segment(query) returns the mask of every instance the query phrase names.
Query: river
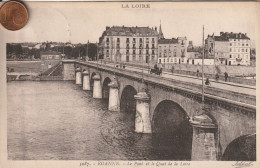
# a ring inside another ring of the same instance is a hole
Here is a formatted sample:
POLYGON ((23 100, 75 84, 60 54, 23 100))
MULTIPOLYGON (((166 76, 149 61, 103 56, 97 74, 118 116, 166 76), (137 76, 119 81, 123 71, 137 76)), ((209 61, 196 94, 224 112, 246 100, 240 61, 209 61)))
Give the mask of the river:
POLYGON ((93 99, 91 91, 83 91, 80 86, 76 85, 72 82, 56 81, 12 81, 7 84, 8 103, 7 105, 8 121, 7 138, 8 159, 15 160, 189 160, 189 156, 176 154, 178 146, 172 142, 164 144, 167 135, 154 138, 154 134, 142 134, 134 132, 134 113, 118 112, 111 112, 107 109, 108 104, 107 100, 101 99, 93 99))

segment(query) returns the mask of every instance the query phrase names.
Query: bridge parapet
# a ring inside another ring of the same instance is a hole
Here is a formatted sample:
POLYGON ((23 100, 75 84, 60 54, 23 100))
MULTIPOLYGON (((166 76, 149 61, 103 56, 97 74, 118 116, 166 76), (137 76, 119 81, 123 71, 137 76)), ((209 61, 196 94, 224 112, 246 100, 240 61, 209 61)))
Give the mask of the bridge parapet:
MULTIPOLYGON (((100 65, 95 62, 84 62, 72 60, 63 61, 64 67, 68 64, 70 65, 73 64, 74 70, 75 75, 75 67, 78 66, 90 68, 97 70, 101 72, 105 72, 119 76, 125 77, 141 83, 142 79, 147 85, 153 85, 169 89, 179 94, 195 99, 200 102, 202 94, 201 91, 201 85, 196 84, 162 77, 158 81, 158 76, 149 74, 143 74, 140 72, 133 71, 126 69, 122 70, 122 69, 109 66, 104 64, 100 65)), ((256 111, 256 96, 248 94, 243 94, 238 92, 234 92, 229 90, 222 89, 210 87, 205 87, 205 102, 209 104, 214 104, 229 110, 235 111, 255 113, 256 111)), ((68 67, 71 69, 71 66, 68 67)), ((66 72, 69 74, 71 73, 66 72)), ((101 74, 102 79, 102 73, 101 74)))

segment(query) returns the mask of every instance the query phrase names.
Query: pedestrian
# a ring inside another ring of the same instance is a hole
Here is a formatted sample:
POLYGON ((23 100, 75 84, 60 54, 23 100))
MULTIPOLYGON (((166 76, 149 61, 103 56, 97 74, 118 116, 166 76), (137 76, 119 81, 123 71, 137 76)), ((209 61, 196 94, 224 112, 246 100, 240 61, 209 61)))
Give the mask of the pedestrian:
POLYGON ((210 85, 210 83, 209 78, 206 78, 205 85, 210 85))
POLYGON ((196 76, 199 77, 199 69, 197 69, 197 71, 196 76))
POLYGON ((224 74, 225 78, 225 82, 227 82, 228 78, 228 73, 226 71, 224 74))
POLYGON ((217 82, 219 78, 219 77, 218 73, 216 73, 215 78, 217 82))
POLYGON ((174 66, 172 66, 171 73, 172 71, 172 75, 174 71, 174 66))

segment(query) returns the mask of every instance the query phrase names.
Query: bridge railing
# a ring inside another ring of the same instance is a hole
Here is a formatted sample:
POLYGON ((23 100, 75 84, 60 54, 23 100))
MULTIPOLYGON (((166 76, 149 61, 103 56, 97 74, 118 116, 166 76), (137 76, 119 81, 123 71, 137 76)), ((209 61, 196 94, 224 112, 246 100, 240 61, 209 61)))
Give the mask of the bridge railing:
MULTIPOLYGON (((143 78, 145 82, 152 83, 156 85, 160 85, 163 87, 167 87, 173 89, 177 89, 182 90, 202 96, 201 95, 201 85, 196 84, 182 81, 180 81, 163 77, 162 78, 161 76, 159 81, 157 75, 147 74, 141 74, 143 73, 126 69, 125 68, 123 72, 121 68, 116 68, 103 64, 105 65, 98 65, 100 71, 101 70, 113 72, 116 74, 124 75, 134 79, 140 80, 143 78)), ((256 97, 252 95, 239 93, 240 92, 233 92, 228 90, 211 87, 206 87, 205 90, 205 94, 214 98, 218 97, 222 100, 225 99, 239 103, 243 104, 243 105, 247 104, 251 106, 255 106, 256 102, 256 97)), ((77 63, 81 64, 93 67, 93 68, 97 68, 97 63, 95 62, 79 62, 77 63)))

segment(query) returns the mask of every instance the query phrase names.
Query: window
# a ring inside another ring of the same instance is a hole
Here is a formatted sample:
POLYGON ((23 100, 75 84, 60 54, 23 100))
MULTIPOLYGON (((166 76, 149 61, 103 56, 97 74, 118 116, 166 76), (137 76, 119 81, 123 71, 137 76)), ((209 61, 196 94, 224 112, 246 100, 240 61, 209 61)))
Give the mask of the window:
POLYGON ((244 52, 244 49, 242 49, 242 52, 244 52))
POLYGON ((109 38, 107 38, 106 41, 109 42, 109 38))
POLYGON ((117 52, 118 53, 121 51, 118 49, 117 52))
POLYGON ((152 48, 155 48, 154 44, 152 44, 152 48))
POLYGON ((246 53, 248 51, 246 48, 246 53))
POLYGON ((230 58, 232 58, 232 55, 230 53, 230 58))
POLYGON ((136 44, 133 44, 133 48, 136 48, 136 44))
POLYGON ((152 52, 153 56, 155 53, 153 49, 152 52))
POLYGON ((120 42, 120 38, 117 38, 117 42, 120 42))
POLYGON ((126 50, 126 54, 129 54, 129 50, 126 50))
POLYGON ((142 54, 142 50, 139 50, 139 54, 142 54))
POLYGON ((107 53, 109 53, 109 50, 106 50, 107 53))
POLYGON ((161 51, 159 54, 159 57, 163 56, 162 55, 161 51))
POLYGON ((149 54, 149 50, 146 50, 146 54, 149 54))
POLYGON ((230 52, 232 52, 232 48, 230 48, 230 52))
POLYGON ((136 54, 136 50, 133 50, 133 54, 136 54))
POLYGON ((135 37, 134 39, 133 37, 133 43, 137 42, 136 41, 135 37))
POLYGON ((142 43, 142 38, 140 38, 140 43, 142 43))
POLYGON ((232 46, 232 43, 230 43, 230 46, 232 46))
POLYGON ((127 37, 126 42, 129 42, 129 38, 128 39, 127 37))

